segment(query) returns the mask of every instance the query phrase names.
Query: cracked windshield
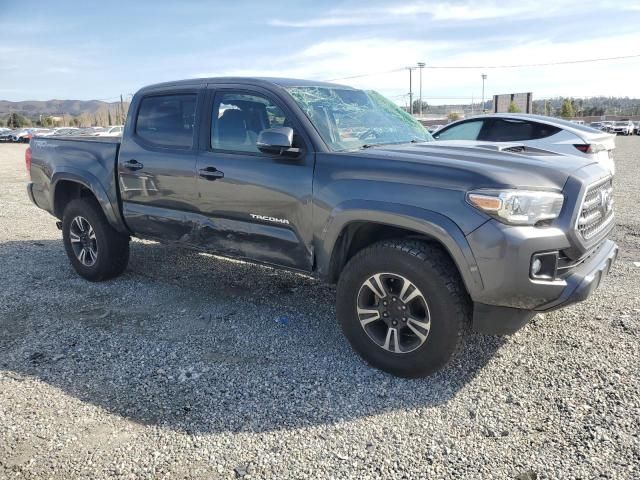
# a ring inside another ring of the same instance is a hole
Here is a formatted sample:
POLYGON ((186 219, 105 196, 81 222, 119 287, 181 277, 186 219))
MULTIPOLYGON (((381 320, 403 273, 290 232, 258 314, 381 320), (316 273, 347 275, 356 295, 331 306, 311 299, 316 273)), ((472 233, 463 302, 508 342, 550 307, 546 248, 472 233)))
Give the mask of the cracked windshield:
POLYGON ((426 129, 409 114, 375 91, 367 91, 345 88, 307 87, 292 87, 287 90, 306 114, 329 147, 334 151, 355 150, 379 145, 426 142, 434 140, 426 129))

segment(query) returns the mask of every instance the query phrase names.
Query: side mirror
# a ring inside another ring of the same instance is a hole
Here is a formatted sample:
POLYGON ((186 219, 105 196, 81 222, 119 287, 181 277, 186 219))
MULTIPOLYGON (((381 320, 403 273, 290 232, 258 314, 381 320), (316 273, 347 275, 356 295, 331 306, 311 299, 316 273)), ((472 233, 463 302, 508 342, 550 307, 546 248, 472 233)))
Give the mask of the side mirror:
POLYGON ((265 129, 260 132, 256 144, 257 149, 263 153, 276 154, 282 155, 284 152, 296 150, 295 154, 299 149, 293 149, 293 129, 290 127, 275 127, 273 128, 265 129))

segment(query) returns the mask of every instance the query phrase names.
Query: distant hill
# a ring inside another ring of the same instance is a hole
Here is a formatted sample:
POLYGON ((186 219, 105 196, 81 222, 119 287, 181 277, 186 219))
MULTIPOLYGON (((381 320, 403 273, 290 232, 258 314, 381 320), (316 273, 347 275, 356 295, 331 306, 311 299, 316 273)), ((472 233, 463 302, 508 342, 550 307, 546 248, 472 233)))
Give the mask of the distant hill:
POLYGON ((79 116, 83 114, 93 115, 111 109, 115 109, 118 102, 112 102, 112 103, 95 100, 84 101, 80 100, 59 100, 37 101, 26 101, 12 102, 4 100, 0 100, 0 117, 5 117, 11 112, 15 112, 30 118, 35 118, 41 115, 61 116, 66 115, 79 116))

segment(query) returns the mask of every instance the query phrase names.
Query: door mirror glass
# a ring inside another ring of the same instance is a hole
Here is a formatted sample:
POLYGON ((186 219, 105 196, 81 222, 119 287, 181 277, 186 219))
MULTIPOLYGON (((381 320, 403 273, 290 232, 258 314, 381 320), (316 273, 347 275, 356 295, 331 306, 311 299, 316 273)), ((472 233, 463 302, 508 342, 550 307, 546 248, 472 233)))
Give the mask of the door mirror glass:
POLYGON ((292 148, 293 142, 293 129, 290 127, 275 127, 262 130, 257 139, 256 145, 259 150, 264 153, 277 154, 281 154, 292 148))

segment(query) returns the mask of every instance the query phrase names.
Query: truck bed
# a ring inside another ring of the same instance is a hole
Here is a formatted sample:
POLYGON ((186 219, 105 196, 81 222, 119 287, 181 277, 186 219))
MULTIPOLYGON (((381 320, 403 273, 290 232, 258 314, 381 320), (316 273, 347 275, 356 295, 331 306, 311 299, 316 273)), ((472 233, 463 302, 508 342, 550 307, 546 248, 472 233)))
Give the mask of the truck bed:
POLYGON ((62 212, 57 211, 56 206, 52 200, 57 185, 65 180, 79 182, 94 193, 106 212, 112 212, 111 221, 121 222, 119 211, 116 177, 117 159, 121 141, 120 137, 92 137, 71 136, 67 137, 35 137, 30 141, 31 157, 31 173, 30 194, 35 204, 61 219, 62 212))

